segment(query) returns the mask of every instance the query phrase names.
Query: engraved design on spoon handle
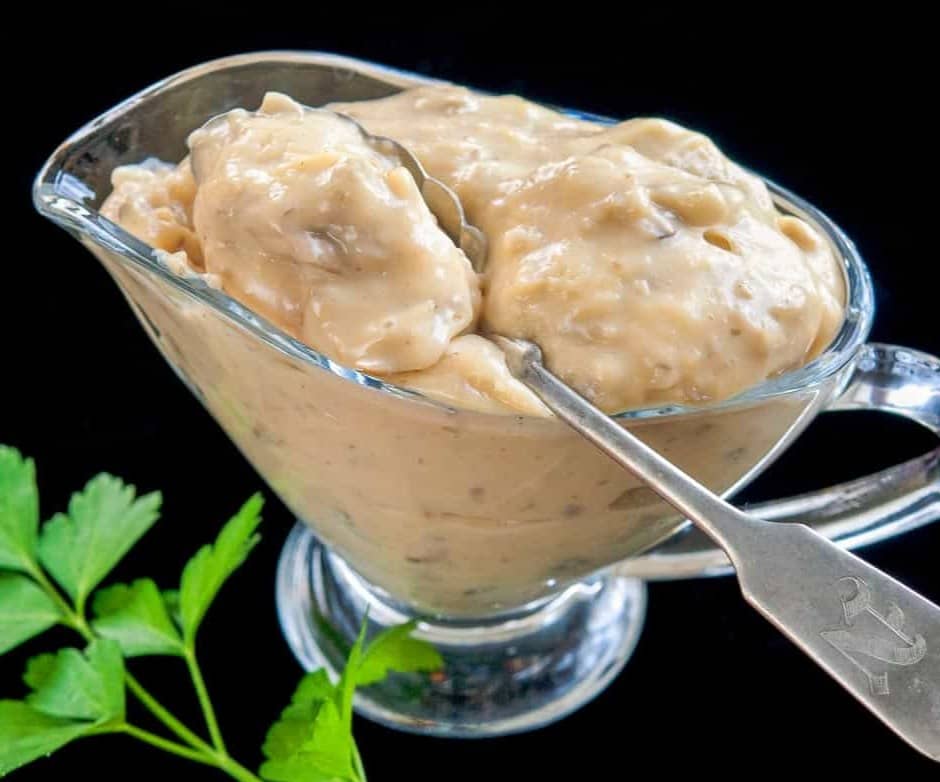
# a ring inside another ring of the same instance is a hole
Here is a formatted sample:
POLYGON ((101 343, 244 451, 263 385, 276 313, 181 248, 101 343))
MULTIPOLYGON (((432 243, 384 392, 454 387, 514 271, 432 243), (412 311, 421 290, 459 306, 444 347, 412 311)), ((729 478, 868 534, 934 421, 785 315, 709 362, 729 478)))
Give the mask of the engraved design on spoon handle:
POLYGON ((902 738, 929 757, 940 762, 940 607, 802 524, 776 524, 753 519, 749 531, 733 544, 732 556, 744 597, 761 613, 902 738))

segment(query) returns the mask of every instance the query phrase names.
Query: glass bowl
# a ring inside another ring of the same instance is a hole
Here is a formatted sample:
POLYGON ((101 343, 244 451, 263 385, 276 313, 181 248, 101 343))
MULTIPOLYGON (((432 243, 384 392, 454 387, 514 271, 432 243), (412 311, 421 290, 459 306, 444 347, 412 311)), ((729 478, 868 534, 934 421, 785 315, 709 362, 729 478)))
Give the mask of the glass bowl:
MULTIPOLYGON (((282 500, 302 519, 285 544, 277 580, 278 609, 287 639, 303 665, 336 670, 365 615, 372 631, 418 616, 418 634, 436 644, 445 658, 445 668, 435 675, 398 675, 357 695, 358 711, 388 725, 426 733, 466 736, 502 734, 537 727, 570 712, 599 692, 626 662, 641 631, 646 606, 643 579, 688 577, 726 570, 728 562, 655 495, 556 420, 458 410, 343 366, 297 341, 196 276, 176 275, 154 251, 97 213, 115 167, 154 156, 175 162, 186 154, 185 136, 212 116, 237 106, 255 106, 269 88, 284 92, 309 105, 380 97, 431 79, 333 55, 277 52, 230 57, 186 70, 132 97, 79 130, 54 153, 35 180, 34 199, 40 212, 75 235, 107 268, 160 352, 282 500)), ((845 321, 833 344, 814 362, 719 404, 699 408, 672 406, 629 411, 614 417, 701 482, 726 496, 754 479, 823 410, 863 407, 898 412, 940 432, 940 363, 913 350, 865 344, 874 310, 870 278, 854 246, 824 214, 778 186, 767 183, 780 209, 811 221, 842 261, 849 296, 845 321)), ((938 449, 929 454, 863 480, 760 507, 766 518, 804 521, 852 547, 925 523, 938 514, 938 449)))

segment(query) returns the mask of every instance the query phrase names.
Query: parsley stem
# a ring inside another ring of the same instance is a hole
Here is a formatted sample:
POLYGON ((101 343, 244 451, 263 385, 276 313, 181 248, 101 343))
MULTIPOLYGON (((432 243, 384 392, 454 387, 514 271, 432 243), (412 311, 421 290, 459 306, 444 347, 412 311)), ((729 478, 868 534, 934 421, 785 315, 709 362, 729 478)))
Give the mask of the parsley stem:
POLYGON ((195 749, 208 754, 215 755, 213 748, 186 726, 153 697, 128 671, 125 677, 128 688, 148 711, 181 739, 195 749))
POLYGON ((168 740, 150 732, 130 724, 125 724, 120 727, 120 731, 141 741, 164 751, 204 765, 219 766, 216 758, 178 743, 168 740))
POLYGON ((88 634, 81 627, 84 623, 49 579, 42 568, 38 563, 29 562, 29 574, 39 585, 56 605, 62 615, 63 623, 74 629, 89 640, 90 630, 88 634))
POLYGON ((217 756, 217 767, 239 782, 261 782, 260 778, 229 756, 226 755, 221 757, 217 756))
POLYGON ((116 732, 122 732, 154 747, 192 761, 217 768, 240 782, 261 782, 258 777, 228 756, 210 750, 207 752, 199 751, 166 739, 130 724, 125 723, 118 728, 116 732))
POLYGON ((357 775, 358 782, 366 782, 367 779, 361 756, 354 739, 352 742, 352 752, 354 769, 357 775))
MULTIPOLYGON (((224 750, 218 752, 180 722, 128 673, 126 679, 128 687, 148 710, 180 738, 192 746, 193 750, 183 747, 199 757, 199 762, 214 766, 241 782, 260 782, 259 778, 228 755, 224 750)), ((182 746, 171 742, 175 746, 182 746)))
POLYGON ((227 756, 227 752, 212 703, 209 697, 206 685, 192 645, 188 645, 184 653, 184 657, 191 676, 202 711, 214 746, 217 751, 227 756))

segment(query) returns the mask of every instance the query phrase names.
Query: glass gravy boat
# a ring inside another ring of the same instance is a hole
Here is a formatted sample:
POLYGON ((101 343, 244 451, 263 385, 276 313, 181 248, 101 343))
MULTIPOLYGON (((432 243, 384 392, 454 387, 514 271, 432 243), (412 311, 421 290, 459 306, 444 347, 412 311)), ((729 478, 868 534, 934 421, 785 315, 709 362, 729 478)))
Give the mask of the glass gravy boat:
MULTIPOLYGON (((309 105, 374 98, 434 80, 352 59, 317 53, 273 52, 230 57, 188 69, 139 93, 83 127, 56 150, 36 179, 33 198, 40 212, 70 232, 105 265, 163 356, 284 502, 302 519, 286 541, 277 578, 278 609, 287 639, 303 665, 336 670, 365 615, 372 631, 418 616, 418 634, 439 646, 446 667, 434 676, 401 674, 356 696, 359 713, 404 730, 443 735, 493 735, 531 729, 567 714, 601 691, 629 658, 645 619, 645 579, 684 578, 726 571, 727 558, 652 493, 556 420, 457 410, 338 364, 281 331, 200 278, 173 273, 153 250, 99 214, 114 167, 152 157, 176 162, 186 154, 185 136, 212 116, 235 107, 255 107, 266 90, 279 90, 309 105)), ((708 408, 672 406, 629 411, 614 417, 699 481, 726 496, 745 485, 770 464, 821 411, 861 408, 904 414, 940 434, 940 361, 915 350, 865 343, 875 309, 868 272, 851 242, 829 219, 803 200, 768 182, 780 210, 806 218, 830 243, 843 264, 848 294, 846 320, 832 345, 812 363, 708 408)), ((940 515, 940 447, 917 459, 851 483, 757 507, 764 518, 808 523, 851 548, 917 527, 940 515)))

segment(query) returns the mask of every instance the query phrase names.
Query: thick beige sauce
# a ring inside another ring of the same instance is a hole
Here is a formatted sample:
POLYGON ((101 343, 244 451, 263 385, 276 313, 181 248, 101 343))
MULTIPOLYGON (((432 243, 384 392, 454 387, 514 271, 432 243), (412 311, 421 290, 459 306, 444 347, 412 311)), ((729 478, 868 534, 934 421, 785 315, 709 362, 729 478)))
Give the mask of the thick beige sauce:
MULTIPOLYGON (((95 250, 147 318, 157 344, 282 499, 359 572, 397 598, 433 615, 477 616, 513 608, 644 549, 676 528, 680 519, 646 488, 556 420, 507 372, 501 352, 477 332, 487 326, 540 341, 555 369, 607 408, 717 399, 804 362, 825 346, 841 319, 842 281, 830 250, 811 227, 775 212, 761 183, 723 158, 708 139, 659 120, 636 120, 608 129, 564 117, 515 98, 484 98, 454 87, 416 89, 385 100, 342 106, 375 131, 393 135, 411 146, 430 170, 458 189, 472 217, 490 236, 488 271, 480 280, 433 223, 401 169, 362 146, 345 125, 303 111, 282 96, 268 96, 262 113, 234 112, 191 136, 192 159, 175 166, 154 162, 118 169, 103 213, 152 246, 181 274, 198 274, 329 356, 445 401, 451 410, 359 386, 253 338, 217 311, 158 278, 126 267, 105 248, 95 250)), ((837 376, 823 386, 757 403, 627 422, 634 432, 714 491, 728 490, 814 415, 840 380, 837 376)))
POLYGON ((661 120, 639 119, 608 128, 566 117, 515 97, 482 97, 462 88, 429 86, 381 100, 334 106, 411 148, 430 172, 452 186, 490 242, 485 274, 479 280, 463 255, 437 226, 407 171, 366 144, 353 125, 326 113, 306 110, 285 96, 270 92, 258 112, 233 111, 190 135, 191 156, 178 166, 119 169, 104 213, 156 247, 186 254, 192 268, 212 274, 226 291, 297 337, 340 362, 426 393, 458 407, 541 413, 539 403, 509 375, 499 353, 482 339, 460 336, 487 330, 536 340, 552 369, 607 411, 668 402, 700 403, 725 398, 769 377, 801 365, 829 344, 842 319, 842 277, 830 249, 805 222, 777 213, 762 182, 727 160, 707 138, 661 120))

